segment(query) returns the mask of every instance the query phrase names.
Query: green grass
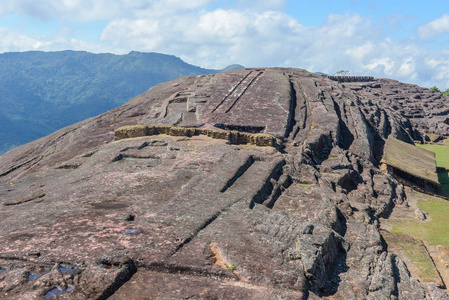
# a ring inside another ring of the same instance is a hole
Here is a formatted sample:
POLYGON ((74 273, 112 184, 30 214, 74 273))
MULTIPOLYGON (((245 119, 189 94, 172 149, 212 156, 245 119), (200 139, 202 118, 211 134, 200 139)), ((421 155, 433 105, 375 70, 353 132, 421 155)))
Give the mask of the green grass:
POLYGON ((329 157, 325 160, 333 160, 338 159, 338 157, 329 157))
POLYGON ((422 144, 418 144, 417 146, 424 149, 429 150, 435 153, 436 155, 436 162, 438 167, 443 167, 449 169, 449 146, 440 145, 422 144))
POLYGON ((409 220, 394 224, 391 231, 395 233, 403 234, 426 241, 430 245, 436 246, 437 245, 441 245, 449 247, 449 202, 444 200, 423 196, 417 201, 417 206, 420 208, 430 217, 431 221, 427 222, 421 222, 409 220))
POLYGON ((434 282, 438 278, 438 274, 424 245, 421 241, 401 234, 387 233, 382 234, 390 249, 390 248, 399 255, 403 255, 406 257, 414 264, 418 271, 418 275, 422 281, 427 282, 434 282))
POLYGON ((448 184, 449 182, 449 177, 448 172, 439 172, 438 175, 439 182, 442 184, 448 184))
MULTIPOLYGON (((418 144, 417 146, 424 149, 429 150, 435 153, 436 157, 436 161, 437 167, 441 167, 449 169, 449 146, 437 145, 426 144, 422 145, 423 144, 418 144)), ((449 196, 449 178, 447 172, 439 172, 438 177, 439 183, 442 185, 438 188, 438 192, 440 195, 449 196)))

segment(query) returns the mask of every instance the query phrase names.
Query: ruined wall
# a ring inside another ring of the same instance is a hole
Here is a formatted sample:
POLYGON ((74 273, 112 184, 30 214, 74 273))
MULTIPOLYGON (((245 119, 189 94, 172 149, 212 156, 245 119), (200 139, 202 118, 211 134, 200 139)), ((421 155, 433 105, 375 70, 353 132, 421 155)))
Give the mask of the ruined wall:
POLYGON ((204 135, 216 139, 224 139, 228 141, 232 144, 249 144, 259 146, 269 146, 273 147, 277 146, 276 139, 274 136, 266 134, 258 133, 255 134, 243 132, 214 129, 193 128, 189 128, 169 126, 136 125, 135 125, 121 127, 115 130, 115 140, 137 137, 163 134, 173 136, 185 136, 190 137, 198 135, 204 135))

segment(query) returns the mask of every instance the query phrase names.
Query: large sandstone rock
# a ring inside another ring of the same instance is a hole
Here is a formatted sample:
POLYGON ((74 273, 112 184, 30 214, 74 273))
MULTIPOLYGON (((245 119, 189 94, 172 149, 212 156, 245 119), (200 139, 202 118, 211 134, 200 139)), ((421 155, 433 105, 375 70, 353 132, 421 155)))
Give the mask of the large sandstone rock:
POLYGON ((411 276, 404 262, 387 250, 378 230, 379 218, 388 216, 395 205, 406 204, 406 194, 394 178, 378 169, 385 142, 389 135, 404 141, 422 140, 430 133, 447 136, 447 99, 422 88, 384 79, 360 83, 341 83, 297 69, 243 69, 212 75, 184 77, 157 86, 121 106, 106 113, 60 130, 46 137, 20 147, 0 157, 0 299, 39 299, 44 296, 69 299, 299 299, 326 297, 333 299, 433 299, 445 295, 434 285, 423 285, 411 276))

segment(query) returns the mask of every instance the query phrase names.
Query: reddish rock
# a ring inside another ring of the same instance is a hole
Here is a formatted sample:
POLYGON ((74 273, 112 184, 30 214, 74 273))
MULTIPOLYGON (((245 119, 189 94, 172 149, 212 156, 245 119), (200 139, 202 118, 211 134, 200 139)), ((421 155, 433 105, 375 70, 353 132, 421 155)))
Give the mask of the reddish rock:
MULTIPOLYGON (((378 217, 388 215, 393 207, 406 201, 404 192, 394 178, 379 169, 385 139, 390 135, 404 141, 421 140, 428 132, 447 136, 447 98, 430 93, 427 89, 383 79, 367 82, 338 82, 297 69, 244 69, 217 74, 184 77, 156 86, 122 106, 101 115, 73 125, 0 156, 0 299, 38 299, 55 295, 63 299, 300 299, 329 296, 348 299, 391 299, 411 294, 413 299, 426 299, 426 288, 410 276, 405 263, 387 251, 378 231, 378 217), (133 130, 114 141, 115 130, 124 126, 133 130), (154 128, 167 128, 156 132, 154 128)), ((432 296, 441 293, 432 288, 432 296)))

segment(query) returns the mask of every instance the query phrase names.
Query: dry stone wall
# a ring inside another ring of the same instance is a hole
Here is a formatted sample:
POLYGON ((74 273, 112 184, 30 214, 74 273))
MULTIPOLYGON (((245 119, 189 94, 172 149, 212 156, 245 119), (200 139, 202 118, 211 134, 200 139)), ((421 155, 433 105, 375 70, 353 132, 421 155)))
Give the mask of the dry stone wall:
POLYGON ((133 125, 125 126, 118 128, 115 132, 115 140, 145 136, 149 136, 163 134, 173 136, 183 136, 190 137, 200 135, 204 135, 216 139, 223 139, 228 141, 232 144, 247 144, 266 147, 267 146, 273 147, 277 146, 276 138, 272 135, 259 133, 254 134, 236 131, 231 131, 216 129, 189 128, 170 126, 133 125))

